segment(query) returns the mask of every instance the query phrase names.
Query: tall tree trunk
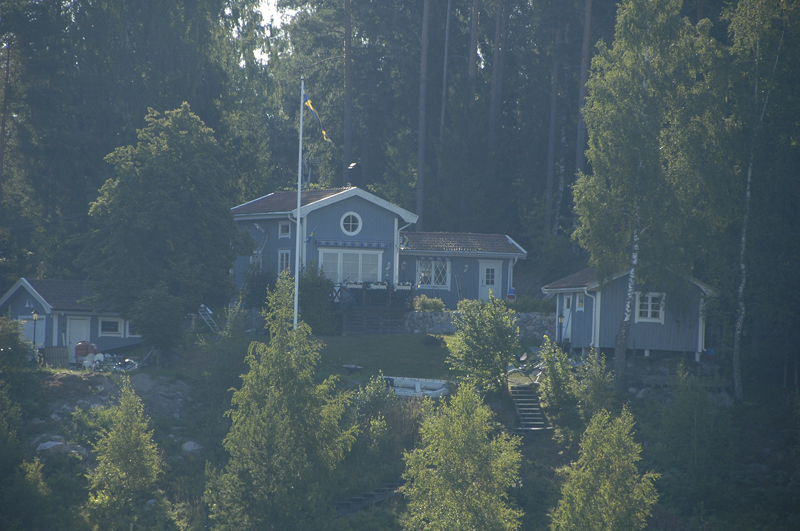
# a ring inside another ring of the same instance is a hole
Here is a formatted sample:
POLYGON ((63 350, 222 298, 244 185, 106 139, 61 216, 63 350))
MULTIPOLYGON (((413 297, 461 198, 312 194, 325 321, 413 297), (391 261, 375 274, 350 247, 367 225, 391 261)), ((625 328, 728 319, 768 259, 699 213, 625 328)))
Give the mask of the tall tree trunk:
POLYGON ((582 112, 585 103, 586 95, 586 86, 588 79, 588 74, 590 54, 590 38, 592 11, 592 0, 586 0, 585 8, 584 29, 582 45, 582 52, 580 69, 579 100, 578 98, 579 109, 577 129, 575 173, 578 174, 585 170, 586 127, 582 112))
POLYGON ((345 95, 343 152, 342 186, 346 185, 348 178, 348 169, 352 159, 352 142, 353 130, 352 119, 353 101, 352 92, 353 88, 352 55, 351 1, 352 0, 344 0, 344 33, 345 77, 345 95))
POLYGON ((564 157, 566 142, 566 136, 564 126, 562 122, 560 142, 561 145, 559 163, 558 184, 556 198, 553 209, 553 220, 551 232, 553 237, 557 237, 560 221, 560 216, 563 197, 563 193, 565 186, 565 164, 564 157))
POLYGON ((479 14, 480 0, 473 0, 471 19, 471 32, 470 47, 468 56, 470 91, 470 97, 469 106, 474 107, 476 99, 477 69, 477 63, 478 57, 477 52, 478 44, 479 14))
POLYGON ((451 9, 451 0, 448 0, 447 6, 445 39, 444 48, 441 107, 439 123, 439 136, 438 140, 439 150, 439 155, 437 159, 437 173, 435 186, 439 186, 441 180, 442 152, 445 116, 447 97, 447 74, 449 54, 450 15, 451 9))
POLYGON ((423 13, 422 44, 420 76, 418 131, 417 181, 416 186, 416 212, 419 217, 415 227, 417 231, 422 231, 424 227, 424 178, 425 144, 426 100, 427 71, 428 32, 429 18, 429 8, 430 0, 424 0, 423 13))
POLYGON ((495 145, 497 138, 497 130, 501 106, 502 96, 503 61, 504 45, 504 40, 506 25, 506 0, 498 0, 496 20, 495 43, 492 77, 492 85, 490 98, 489 121, 488 144, 491 149, 495 145))
POLYGON ((552 78, 551 83, 550 116, 548 151, 546 177, 545 202, 545 213, 544 226, 546 238, 549 236, 552 225, 553 195, 555 156, 557 109, 558 89, 560 66, 560 51, 559 47, 562 37, 562 28, 558 27, 556 31, 552 78))
POLYGON ((733 366, 734 388, 735 396, 737 400, 743 399, 743 392, 741 380, 741 339, 746 310, 744 297, 746 281, 746 266, 745 259, 747 228, 748 224, 751 192, 751 184, 753 157, 751 145, 751 152, 750 161, 747 174, 745 192, 745 201, 742 226, 739 261, 740 279, 737 296, 737 309, 733 349, 733 366))
MULTIPOLYGON (((749 160, 745 190, 745 200, 742 224, 739 261, 740 279, 737 297, 737 309, 732 361, 733 365, 734 386, 735 398, 740 401, 743 397, 743 392, 741 378, 741 339, 745 315, 745 307, 746 265, 745 261, 747 229, 749 217, 752 175, 756 142, 763 121, 771 90, 768 88, 757 120, 754 126, 751 142, 749 160)), ((771 75, 774 76, 777 68, 785 32, 785 24, 781 35, 771 75)), ((756 102, 758 101, 759 91, 757 80, 754 87, 754 97, 756 102)), ((758 68, 758 63, 756 59, 756 71, 758 68)), ((767 87, 771 86, 767 83, 767 87)))
POLYGON ((4 71, 4 76, 3 95, 0 122, 0 206, 2 205, 3 199, 4 166, 6 139, 7 105, 7 94, 9 86, 10 72, 10 65, 12 46, 12 40, 9 39, 5 47, 6 49, 4 71))
POLYGON ((626 380, 626 356, 628 340, 630 335, 631 321, 635 296, 635 290, 636 272, 638 263, 639 245, 639 230, 638 205, 634 206, 636 219, 632 237, 632 245, 624 314, 619 330, 615 338, 614 371, 614 382, 615 388, 619 391, 624 391, 626 380))

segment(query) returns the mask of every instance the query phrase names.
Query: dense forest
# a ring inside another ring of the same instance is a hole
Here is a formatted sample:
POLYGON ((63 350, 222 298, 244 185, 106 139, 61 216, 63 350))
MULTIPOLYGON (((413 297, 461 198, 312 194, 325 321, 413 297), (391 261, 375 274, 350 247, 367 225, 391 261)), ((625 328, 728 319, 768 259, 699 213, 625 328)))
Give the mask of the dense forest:
POLYGON ((306 171, 315 185, 340 186, 356 178, 347 174, 349 163, 360 163, 359 185, 422 216, 417 229, 509 233, 528 250, 527 291, 585 266, 589 259, 605 271, 628 267, 634 225, 614 214, 593 222, 591 200, 633 204, 634 195, 642 196, 640 226, 647 226, 638 259, 645 278, 659 278, 666 270, 689 273, 711 285, 717 294, 709 337, 721 352, 759 351, 755 367, 779 370, 798 362, 796 323, 800 310, 796 292, 798 165, 797 48, 799 44, 796 2, 785 0, 649 2, 651 13, 617 24, 629 8, 607 0, 559 2, 469 1, 430 2, 278 1, 285 22, 263 20, 256 1, 84 2, 4 0, 0 17, 3 83, 0 107, 0 293, 21 277, 101 280, 92 229, 91 205, 99 200, 104 182, 118 175, 114 151, 135 144, 150 115, 187 107, 212 131, 217 180, 212 198, 228 207, 296 183, 301 76, 331 142, 326 142, 313 122, 305 128, 306 171), (589 184, 604 180, 614 197, 598 196, 589 184), (633 177, 634 158, 651 173, 640 179, 633 177), (575 190, 579 174, 594 177, 575 190))
MULTIPOLYGON (((135 307, 139 293, 161 293, 165 307, 195 308, 199 300, 229 301, 234 292, 226 273, 236 251, 247 247, 231 230, 228 208, 296 183, 301 77, 327 135, 305 114, 303 167, 313 186, 358 185, 421 216, 416 230, 508 233, 528 251, 528 260, 519 265, 520 295, 539 296, 539 286, 592 264, 605 279, 618 270, 630 271, 630 281, 667 285, 689 274, 710 285, 715 295, 707 304, 708 336, 740 407, 766 396, 783 404, 800 377, 800 275, 800 99, 800 6, 796 0, 446 0, 278 0, 282 20, 264 20, 258 0, 0 0, 0 294, 21 277, 100 280, 109 299, 135 307), (130 257, 170 256, 176 265, 167 275, 130 257)), ((237 389, 218 452, 207 471, 192 470, 209 488, 184 503, 182 522, 246 527, 279 518, 260 506, 251 514, 241 487, 259 449, 243 443, 254 430, 287 428, 297 412, 288 404, 285 417, 271 417, 267 405, 255 398, 277 374, 304 382, 294 406, 312 412, 326 429, 307 434, 287 470, 335 481, 352 448, 381 444, 361 437, 392 417, 414 425, 394 450, 398 456, 419 438, 435 450, 441 442, 431 435, 442 415, 485 418, 469 387, 441 411, 407 410, 393 404, 372 417, 335 392, 335 382, 315 383, 305 367, 272 365, 290 345, 315 361, 320 347, 278 327, 270 333, 286 343, 252 348, 245 364, 246 345, 228 345, 251 378, 225 380, 237 389), (254 419, 240 413, 254 406, 254 419)), ((686 446, 669 458, 670 448, 643 448, 645 462, 661 474, 640 476, 641 490, 630 495, 644 502, 612 529, 638 528, 654 499, 650 482, 674 495, 670 507, 698 529, 724 528, 726 484, 722 472, 736 453, 723 451, 733 420, 714 416, 702 448, 686 446), (705 489, 720 489, 710 518, 689 498, 705 489), (712 460, 717 451, 729 461, 712 460)), ((62 517, 76 525, 117 526, 114 516, 139 508, 112 506, 113 481, 93 474, 90 486, 73 463, 44 479, 41 462, 22 459, 13 428, 27 414, 11 401, 24 395, 24 376, 0 387, 0 443, 10 450, 0 463, 10 482, 0 489, 3 501, 58 488, 52 479, 93 492, 87 502, 75 493, 40 522, 45 526, 62 517)), ((565 458, 579 464, 565 476, 580 478, 591 447, 611 432, 636 462, 642 448, 632 441, 633 421, 653 420, 661 435, 685 431, 689 417, 667 416, 663 410, 629 411, 618 398, 599 400, 569 381, 551 394, 551 416, 594 399, 592 412, 556 422, 565 458)), ((536 476, 541 501, 516 492, 517 505, 551 515, 553 529, 601 528, 603 524, 570 521, 580 511, 556 504, 557 478, 542 479, 536 460, 503 461, 502 493, 536 476)), ((145 422, 137 398, 123 381, 119 406, 102 417, 78 419, 109 438, 117 427, 145 422)), ((778 496, 762 484, 762 493, 777 504, 760 506, 751 528, 792 528, 786 507, 797 501, 796 489, 778 496)), ((163 474, 146 428, 135 430, 151 473, 143 493, 163 474)), ((690 376, 683 374, 678 398, 714 410, 690 376)), ((314 501, 331 493, 311 482, 294 513, 315 514, 314 501)), ((484 528, 515 529, 524 516, 502 505, 503 519, 484 528)), ((156 499, 152 520, 166 523, 172 491, 156 499)), ((3 349, 18 349, 13 327, 3 323, 3 349)), ((516 453, 513 440, 485 434, 486 442, 516 453)), ((424 529, 429 516, 410 515, 402 525, 424 529)), ((361 408, 373 408, 376 398, 363 390, 361 408)), ((602 370, 581 380, 606 384, 602 370)), ((406 491, 413 514, 416 493, 410 485, 406 491)), ((285 451, 289 436, 269 442, 285 451)), ((796 470, 786 470, 785 481, 797 481, 796 470)), ((40 511, 31 495, 30 515, 40 511)))

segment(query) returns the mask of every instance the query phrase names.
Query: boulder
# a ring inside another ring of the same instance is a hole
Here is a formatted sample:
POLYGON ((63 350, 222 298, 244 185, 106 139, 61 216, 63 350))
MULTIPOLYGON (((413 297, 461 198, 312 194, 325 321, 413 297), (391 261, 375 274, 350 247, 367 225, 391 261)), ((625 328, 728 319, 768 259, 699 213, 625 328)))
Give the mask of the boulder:
POLYGON ((37 452, 45 456, 55 455, 68 453, 70 450, 69 446, 65 443, 61 441, 56 441, 52 440, 41 444, 37 447, 37 452))

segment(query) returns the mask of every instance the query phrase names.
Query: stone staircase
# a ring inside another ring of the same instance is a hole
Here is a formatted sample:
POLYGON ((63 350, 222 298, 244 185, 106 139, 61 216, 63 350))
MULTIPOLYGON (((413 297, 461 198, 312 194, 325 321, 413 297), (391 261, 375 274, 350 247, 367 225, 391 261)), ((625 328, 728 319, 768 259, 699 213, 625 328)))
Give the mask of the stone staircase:
POLYGON ((540 407, 538 396, 535 388, 531 385, 512 385, 510 389, 512 398, 514 402, 519 419, 519 426, 512 432, 516 435, 526 435, 544 430, 552 429, 547 425, 543 414, 540 407))

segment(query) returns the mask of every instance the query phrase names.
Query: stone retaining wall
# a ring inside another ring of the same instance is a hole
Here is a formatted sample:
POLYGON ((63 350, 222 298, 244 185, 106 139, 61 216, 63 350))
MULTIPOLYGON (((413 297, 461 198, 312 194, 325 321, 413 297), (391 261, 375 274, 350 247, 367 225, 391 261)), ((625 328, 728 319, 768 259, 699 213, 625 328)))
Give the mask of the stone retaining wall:
MULTIPOLYGON (((451 312, 409 312, 406 316, 405 329, 407 333, 440 335, 441 334, 452 334, 456 332, 456 328, 452 320, 451 312)), ((520 338, 541 338, 545 334, 552 338, 555 337, 556 318, 555 313, 546 314, 538 312, 517 313, 517 322, 520 338)))

